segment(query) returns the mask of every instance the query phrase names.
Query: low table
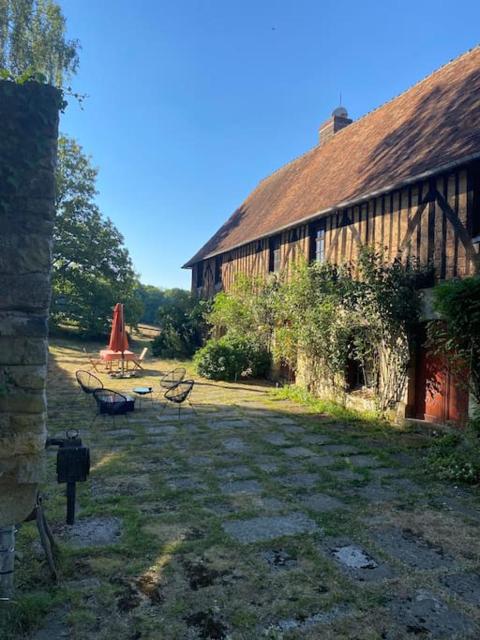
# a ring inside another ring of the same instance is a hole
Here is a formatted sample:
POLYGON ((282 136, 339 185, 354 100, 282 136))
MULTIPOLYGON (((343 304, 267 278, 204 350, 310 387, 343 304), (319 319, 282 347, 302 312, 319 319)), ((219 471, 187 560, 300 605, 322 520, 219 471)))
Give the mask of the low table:
POLYGON ((150 398, 153 405, 153 387, 141 386, 137 387, 136 386, 133 390, 134 393, 139 396, 139 409, 140 407, 140 402, 142 398, 146 396, 150 396, 150 398))

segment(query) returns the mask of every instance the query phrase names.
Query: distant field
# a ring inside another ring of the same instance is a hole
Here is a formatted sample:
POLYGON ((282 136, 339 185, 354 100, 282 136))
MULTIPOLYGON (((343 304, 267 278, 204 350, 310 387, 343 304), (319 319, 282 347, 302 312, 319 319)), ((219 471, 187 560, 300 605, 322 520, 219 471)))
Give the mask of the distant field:
POLYGON ((139 324, 138 327, 138 333, 145 337, 152 338, 156 337, 160 332, 159 328, 155 326, 151 325, 143 324, 139 324))

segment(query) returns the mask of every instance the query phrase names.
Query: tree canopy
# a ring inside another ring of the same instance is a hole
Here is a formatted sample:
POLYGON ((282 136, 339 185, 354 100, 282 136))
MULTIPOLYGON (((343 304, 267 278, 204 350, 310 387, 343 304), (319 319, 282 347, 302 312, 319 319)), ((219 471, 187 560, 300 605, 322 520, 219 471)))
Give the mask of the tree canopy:
POLYGON ((83 334, 94 335, 105 333, 108 329, 113 307, 116 302, 125 302, 126 321, 135 325, 142 311, 141 302, 135 294, 138 282, 130 257, 122 236, 111 220, 102 216, 95 201, 97 170, 75 140, 61 135, 59 142, 57 174, 57 215, 54 233, 52 318, 55 323, 75 324, 83 334))
POLYGON ((52 0, 0 0, 0 69, 14 77, 25 75, 42 75, 49 84, 61 87, 66 79, 76 72, 79 61, 78 54, 79 44, 77 40, 67 40, 66 35, 66 21, 58 4, 52 0))

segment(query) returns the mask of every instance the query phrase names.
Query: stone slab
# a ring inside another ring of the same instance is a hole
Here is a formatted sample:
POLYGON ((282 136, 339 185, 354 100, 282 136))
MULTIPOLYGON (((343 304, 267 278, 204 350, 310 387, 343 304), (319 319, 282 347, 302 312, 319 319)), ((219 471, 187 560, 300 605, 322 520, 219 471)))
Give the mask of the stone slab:
POLYGON ((266 442, 278 446, 282 446, 290 443, 289 442, 288 439, 281 433, 268 433, 261 437, 266 442))
POLYGON ((440 581, 443 586, 458 597, 465 601, 478 607, 480 600, 480 574, 476 571, 467 571, 441 576, 440 581))
POLYGON ((304 447, 289 447, 291 448, 283 449, 283 453, 289 457, 295 457, 293 458, 302 457, 310 457, 316 454, 312 451, 304 447))
POLYGON ((411 529, 398 529, 390 527, 372 533, 372 538, 375 542, 384 552, 406 564, 418 569, 437 569, 444 568, 452 565, 454 561, 452 557, 445 553, 441 547, 432 543, 419 534, 415 534, 411 529))
POLYGON ((355 467, 362 468, 375 467, 382 466, 382 464, 376 457, 368 455, 351 455, 344 457, 345 461, 355 467))
POLYGON ((327 453, 337 455, 343 454, 348 455, 354 455, 359 453, 358 449, 350 445, 342 444, 327 444, 322 447, 322 451, 324 451, 327 453))
POLYGON ((234 481, 223 484, 220 486, 221 492, 228 495, 231 494, 247 493, 248 494, 257 494, 262 493, 263 489, 261 484, 255 480, 237 480, 239 481, 234 481))
POLYGON ((79 519, 71 526, 63 526, 60 535, 67 543, 76 548, 82 548, 94 546, 105 546, 118 543, 121 535, 121 520, 115 517, 96 517, 98 518, 79 519))
POLYGON ((222 527, 226 533, 241 543, 250 543, 274 539, 285 536, 293 536, 308 533, 313 533, 319 531, 318 525, 305 514, 299 512, 295 512, 287 515, 279 516, 263 516, 245 520, 233 520, 222 523, 222 527))
POLYGON ((223 440, 223 444, 224 448, 230 451, 240 452, 249 450, 249 445, 239 438, 231 438, 223 440))
POLYGON ((303 497, 301 499, 302 504, 307 508, 313 511, 321 513, 339 510, 345 510, 349 508, 346 504, 337 498, 326 494, 319 493, 303 497))
MULTIPOLYGON (((477 638, 474 623, 462 613, 447 605, 433 594, 425 590, 419 590, 410 596, 404 596, 391 601, 388 608, 394 620, 405 632, 405 637, 438 638, 448 640, 455 638, 477 638)), ((384 637, 390 640, 397 640, 398 636, 393 630, 389 630, 384 637)))
POLYGON ((284 477, 280 478, 280 482, 285 485, 294 487, 303 488, 310 488, 314 486, 318 483, 319 479, 317 475, 309 473, 302 474, 297 474, 284 477))

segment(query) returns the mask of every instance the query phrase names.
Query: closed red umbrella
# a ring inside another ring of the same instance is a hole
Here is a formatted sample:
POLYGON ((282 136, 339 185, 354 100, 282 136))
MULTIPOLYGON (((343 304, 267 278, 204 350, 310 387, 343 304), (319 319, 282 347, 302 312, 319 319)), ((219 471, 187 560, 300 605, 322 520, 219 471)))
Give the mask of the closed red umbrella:
POLYGON ((128 350, 129 346, 125 328, 124 313, 124 305, 120 303, 117 303, 114 309, 112 325, 109 344, 109 349, 113 351, 120 351, 122 354, 122 375, 124 368, 124 359, 123 355, 125 350, 128 350))

